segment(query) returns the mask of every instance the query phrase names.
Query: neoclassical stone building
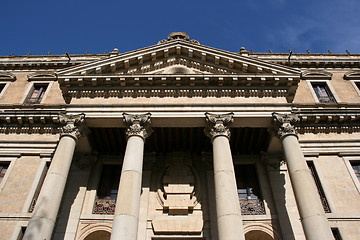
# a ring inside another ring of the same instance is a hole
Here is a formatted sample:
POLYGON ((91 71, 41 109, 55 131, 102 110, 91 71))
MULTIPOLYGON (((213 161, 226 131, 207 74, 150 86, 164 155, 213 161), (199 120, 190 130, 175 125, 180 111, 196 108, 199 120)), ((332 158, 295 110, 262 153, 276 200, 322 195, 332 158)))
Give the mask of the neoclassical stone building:
POLYGON ((314 240, 335 239, 354 240, 360 237, 360 54, 343 54, 253 53, 241 48, 240 52, 230 52, 202 45, 184 33, 173 33, 156 45, 120 54, 117 49, 107 54, 85 55, 2 56, 0 63, 0 239, 9 240, 29 239, 104 240, 168 240, 172 239, 241 240, 314 240))

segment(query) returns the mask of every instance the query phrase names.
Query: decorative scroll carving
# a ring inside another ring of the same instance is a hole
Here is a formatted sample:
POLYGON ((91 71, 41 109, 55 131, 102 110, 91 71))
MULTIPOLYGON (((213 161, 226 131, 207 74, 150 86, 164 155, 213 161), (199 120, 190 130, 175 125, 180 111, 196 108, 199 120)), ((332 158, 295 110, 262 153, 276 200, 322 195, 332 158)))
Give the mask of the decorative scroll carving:
POLYGON ((151 124, 150 118, 151 114, 150 113, 135 115, 136 114, 131 114, 123 113, 124 118, 123 120, 125 124, 127 127, 126 134, 128 138, 132 136, 139 136, 145 139, 149 136, 151 135, 152 131, 150 124, 151 124))
POLYGON ((96 198, 95 201, 93 210, 93 214, 102 214, 113 215, 115 212, 116 203, 116 199, 112 199, 108 198, 104 199, 100 199, 96 198))
POLYGON ((228 138, 230 138, 231 133, 230 132, 229 125, 231 125, 233 121, 233 113, 223 114, 219 115, 217 114, 205 113, 206 119, 208 125, 205 129, 205 133, 209 138, 213 139, 218 136, 224 136, 228 138))
POLYGON ((262 200, 258 199, 239 199, 240 204, 241 208, 241 214, 244 215, 263 215, 265 214, 265 210, 264 205, 262 200))
POLYGON ((297 136, 297 132, 294 126, 295 123, 299 121, 299 117, 295 114, 286 114, 272 113, 273 119, 273 129, 276 135, 281 139, 288 135, 293 135, 297 136))
POLYGON ((89 133, 89 129, 85 126, 84 122, 85 118, 85 114, 73 115, 59 114, 59 121, 62 126, 61 129, 61 136, 70 136, 76 139, 77 140, 83 135, 85 135, 89 133))

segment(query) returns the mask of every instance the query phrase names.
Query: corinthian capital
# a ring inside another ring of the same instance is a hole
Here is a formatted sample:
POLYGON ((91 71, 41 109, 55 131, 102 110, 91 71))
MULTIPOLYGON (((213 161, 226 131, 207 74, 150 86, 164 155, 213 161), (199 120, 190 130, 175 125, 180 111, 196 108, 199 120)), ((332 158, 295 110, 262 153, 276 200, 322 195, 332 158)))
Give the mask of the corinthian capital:
POLYGON ((272 113, 273 119, 273 129, 276 135, 281 139, 288 135, 293 135, 297 136, 297 133, 294 124, 300 120, 296 114, 284 114, 274 113, 276 112, 272 113))
POLYGON ((89 131, 84 122, 85 120, 85 114, 72 115, 60 114, 59 115, 59 121, 61 125, 61 136, 70 136, 77 140, 83 135, 87 135, 89 131))
POLYGON ((230 135, 231 135, 229 127, 233 122, 233 113, 223 114, 219 115, 217 114, 205 113, 207 123, 207 127, 205 129, 205 133, 209 138, 213 139, 218 136, 225 136, 230 139, 230 135))
POLYGON ((125 124, 127 127, 126 133, 127 137, 135 136, 139 136, 145 139, 153 132, 150 125, 151 123, 150 118, 151 114, 150 113, 135 115, 137 114, 131 114, 123 113, 124 118, 123 120, 125 124))

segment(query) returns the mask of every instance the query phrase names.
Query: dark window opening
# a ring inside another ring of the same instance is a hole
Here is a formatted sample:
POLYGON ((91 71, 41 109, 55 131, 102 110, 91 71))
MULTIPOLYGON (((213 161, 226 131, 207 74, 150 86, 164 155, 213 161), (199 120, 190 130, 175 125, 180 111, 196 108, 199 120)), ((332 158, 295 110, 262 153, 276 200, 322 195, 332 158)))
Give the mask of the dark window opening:
POLYGON ((241 207, 241 211, 243 215, 258 215, 265 214, 265 211, 260 190, 259 184, 257 176, 256 165, 235 165, 235 171, 237 187, 238 191, 238 195, 241 207))
POLYGON ((330 213, 331 211, 327 200, 324 192, 319 178, 314 165, 313 162, 309 161, 307 163, 312 175, 317 188, 320 199, 324 209, 325 213, 330 213))
POLYGON ((312 86, 317 96, 320 103, 336 103, 336 101, 329 88, 326 82, 311 82, 312 86))
POLYGON ((44 96, 45 93, 48 86, 48 84, 39 84, 35 83, 32 89, 30 94, 28 96, 25 101, 26 104, 39 104, 44 96))
POLYGON ((360 82, 355 82, 355 84, 360 91, 360 82))
POLYGON ((340 233, 338 229, 339 228, 331 228, 331 230, 335 240, 342 240, 340 233))
POLYGON ((0 83, 0 94, 2 92, 6 85, 5 83, 0 83))
POLYGON ((360 162, 356 161, 357 162, 351 162, 351 164, 355 174, 359 181, 360 181, 360 162))
POLYGON ((101 179, 98 188, 93 211, 94 214, 114 214, 115 210, 116 201, 118 190, 121 172, 121 165, 104 165, 102 169, 101 179))
POLYGON ((18 237, 17 240, 22 240, 24 236, 26 229, 26 227, 21 227, 21 229, 18 237))
POLYGON ((0 163, 0 184, 3 179, 9 166, 9 163, 0 163))

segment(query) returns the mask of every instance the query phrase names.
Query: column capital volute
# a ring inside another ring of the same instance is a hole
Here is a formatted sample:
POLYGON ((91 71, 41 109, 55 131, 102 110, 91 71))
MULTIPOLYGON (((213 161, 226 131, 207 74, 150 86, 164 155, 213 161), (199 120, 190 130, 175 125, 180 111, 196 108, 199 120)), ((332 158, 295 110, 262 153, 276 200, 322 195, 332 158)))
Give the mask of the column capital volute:
POLYGON ((230 131, 229 127, 233 122, 233 117, 234 113, 220 114, 214 114, 206 112, 205 114, 207 125, 207 126, 204 131, 206 135, 207 136, 212 140, 218 136, 224 136, 230 139, 231 132, 230 131))
POLYGON ((132 136, 138 136, 144 139, 144 140, 148 137, 150 136, 153 131, 151 127, 151 120, 150 122, 151 113, 139 114, 133 114, 123 113, 123 121, 127 128, 126 131, 127 138, 128 138, 132 136))
POLYGON ((292 135, 298 137, 297 134, 294 124, 299 121, 299 118, 297 114, 282 114, 274 112, 272 113, 273 121, 273 125, 272 123, 273 130, 276 136, 281 140, 287 136, 292 135))
POLYGON ((63 114, 59 113, 59 122, 61 125, 60 129, 61 131, 61 137, 65 136, 69 136, 73 138, 77 141, 80 137, 88 134, 90 130, 86 127, 85 122, 85 114, 79 114, 75 115, 63 114))

